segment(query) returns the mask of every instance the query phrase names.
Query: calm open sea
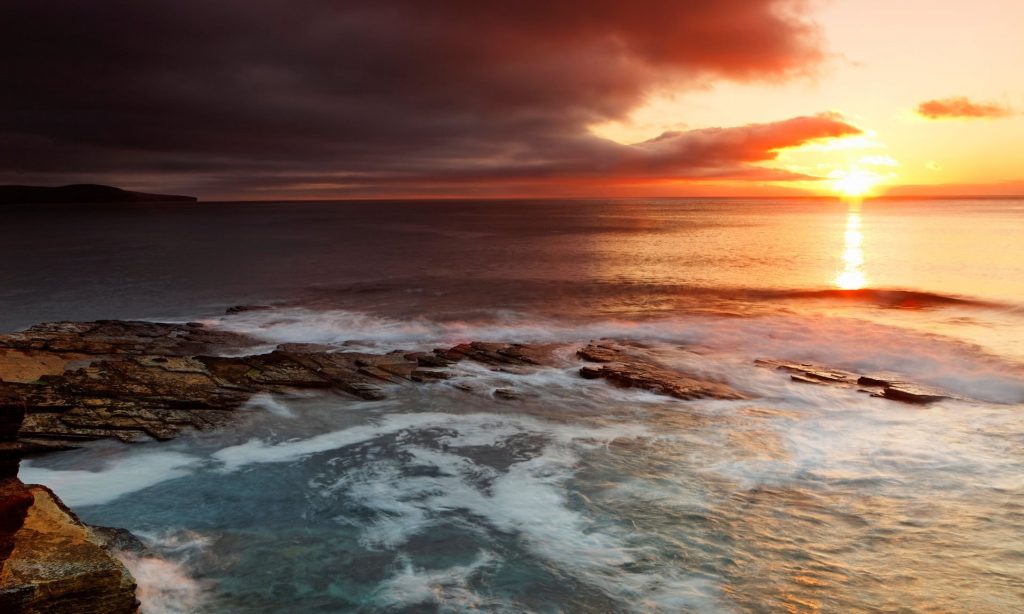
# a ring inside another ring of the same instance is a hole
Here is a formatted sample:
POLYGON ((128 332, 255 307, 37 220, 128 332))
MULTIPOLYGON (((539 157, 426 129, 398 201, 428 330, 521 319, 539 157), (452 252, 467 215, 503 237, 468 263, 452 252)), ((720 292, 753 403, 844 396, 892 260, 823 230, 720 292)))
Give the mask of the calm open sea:
POLYGON ((144 537, 161 557, 130 559, 148 612, 400 612, 477 610, 503 612, 1023 611, 1024 602, 1024 209, 1022 199, 868 201, 683 199, 567 202, 237 203, 4 207, 0 212, 0 331, 48 320, 114 318, 199 321, 281 342, 341 344, 379 351, 436 347, 471 340, 583 342, 607 336, 644 342, 665 362, 716 376, 757 398, 753 401, 679 401, 578 378, 574 368, 547 368, 525 376, 466 367, 459 379, 394 391, 388 400, 373 403, 335 397, 260 397, 241 427, 167 442, 124 446, 107 442, 23 463, 23 479, 49 484, 89 523, 125 527, 144 537), (855 370, 888 371, 974 399, 910 407, 847 390, 802 385, 751 363, 761 357, 804 360, 855 370), (515 404, 455 389, 460 379, 487 388, 514 387, 528 394, 515 404), (235 304, 271 304, 274 309, 223 315, 235 304))

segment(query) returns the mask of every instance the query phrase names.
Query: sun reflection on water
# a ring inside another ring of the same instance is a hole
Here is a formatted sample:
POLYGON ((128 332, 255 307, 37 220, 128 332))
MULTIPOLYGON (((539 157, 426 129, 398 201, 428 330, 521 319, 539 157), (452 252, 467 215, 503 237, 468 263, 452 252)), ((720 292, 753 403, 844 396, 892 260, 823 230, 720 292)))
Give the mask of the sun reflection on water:
POLYGON ((851 202, 847 213, 846 228, 844 238, 844 250, 842 256, 843 268, 835 280, 835 285, 839 288, 845 290, 857 290, 866 287, 868 282, 863 269, 864 261, 863 246, 863 234, 861 228, 860 202, 851 202))

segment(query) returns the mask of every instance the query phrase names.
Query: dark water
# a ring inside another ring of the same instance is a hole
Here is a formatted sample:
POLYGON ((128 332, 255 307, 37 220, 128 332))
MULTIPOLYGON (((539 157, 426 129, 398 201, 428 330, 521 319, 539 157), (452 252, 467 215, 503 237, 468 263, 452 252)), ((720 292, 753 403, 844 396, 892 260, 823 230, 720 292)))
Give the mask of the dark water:
POLYGON ((684 200, 680 201, 241 204, 4 208, 0 327, 9 330, 41 320, 107 318, 194 319, 278 341, 311 341, 387 352, 480 339, 565 342, 564 355, 593 337, 641 340, 662 361, 723 379, 757 400, 683 402, 580 379, 571 365, 515 375, 463 364, 455 381, 392 391, 390 400, 372 403, 333 397, 259 397, 239 429, 132 447, 105 443, 27 463, 23 477, 52 485, 88 522, 126 527, 143 536, 160 556, 125 557, 139 580, 146 609, 153 612, 530 611, 537 612, 1020 611, 1024 605, 1024 240, 1024 200, 865 202, 684 200), (801 385, 751 364, 758 357, 810 360, 845 368, 889 371, 975 399, 911 408, 850 391, 801 385), (270 303, 274 309, 223 316, 226 305, 270 303), (490 393, 504 386, 524 392, 524 401, 505 403, 490 393))
POLYGON ((1024 201, 873 201, 857 207, 825 200, 795 201, 667 200, 655 201, 380 203, 239 203, 183 205, 38 205, 2 209, 0 273, 4 282, 0 296, 0 328, 8 330, 48 319, 188 317, 219 313, 224 306, 247 302, 280 301, 333 306, 399 316, 426 314, 446 317, 474 310, 517 309, 589 316, 613 314, 641 317, 671 313, 692 296, 699 302, 720 298, 757 299, 751 292, 832 289, 844 266, 845 240, 853 210, 862 221, 865 285, 1017 302, 1024 292, 1024 201))

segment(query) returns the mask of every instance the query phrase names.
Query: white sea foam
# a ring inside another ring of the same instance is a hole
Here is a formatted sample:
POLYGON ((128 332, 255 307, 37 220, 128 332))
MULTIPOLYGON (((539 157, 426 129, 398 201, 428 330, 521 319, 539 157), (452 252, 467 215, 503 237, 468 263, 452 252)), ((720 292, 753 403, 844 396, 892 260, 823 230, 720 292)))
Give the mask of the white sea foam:
POLYGON ((30 460, 23 461, 18 475, 25 483, 39 483, 48 486, 70 507, 105 504, 129 493, 136 492, 163 482, 190 474, 201 460, 196 457, 171 451, 153 451, 127 454, 110 463, 100 471, 70 470, 56 470, 38 466, 30 460))
POLYGON ((128 553, 120 553, 119 557, 135 578, 137 585, 136 595, 141 603, 140 611, 145 614, 189 614, 198 611, 203 601, 204 592, 200 584, 188 572, 185 566, 163 558, 146 556, 138 556, 128 553))
POLYGON ((201 554, 209 544, 209 538, 193 531, 176 531, 157 534, 137 531, 136 535, 156 554, 140 555, 128 552, 116 553, 135 578, 138 586, 136 593, 141 603, 140 611, 145 614, 188 614, 201 611, 207 596, 207 587, 189 572, 191 562, 201 554))
POLYGON ((442 428, 448 431, 437 438, 437 443, 448 448, 448 452, 407 443, 400 448, 410 464, 439 468, 439 474, 408 476, 401 471, 402 462, 392 458, 370 462, 345 472, 333 482, 321 485, 326 494, 338 491, 379 512, 378 520, 366 527, 365 540, 393 548, 431 523, 434 513, 462 509, 486 518, 499 530, 525 533, 535 549, 568 565, 584 565, 607 570, 633 560, 617 541, 599 532, 589 532, 586 518, 566 506, 564 483, 572 476, 574 463, 578 460, 574 450, 603 445, 618 438, 651 437, 647 429, 637 424, 599 427, 551 423, 528 417, 487 414, 460 415, 424 413, 392 415, 374 425, 362 425, 301 440, 271 444, 255 440, 214 453, 229 471, 251 463, 288 462, 318 452, 335 449, 409 429, 442 428), (539 456, 512 465, 505 474, 477 463, 457 452, 461 447, 503 446, 508 437, 532 432, 550 443, 539 456), (476 483, 482 479, 494 480, 488 494, 482 491, 476 483), (544 522, 538 522, 537 512, 543 512, 544 522))
POLYGON ((454 566, 440 570, 415 568, 409 560, 404 558, 402 568, 390 578, 380 584, 376 592, 376 597, 379 605, 388 608, 406 607, 427 604, 434 605, 442 612, 461 612, 485 608, 489 611, 511 611, 502 607, 492 599, 485 599, 468 587, 469 582, 484 569, 492 565, 495 559, 493 553, 481 552, 473 561, 465 565, 454 566))
POLYGON ((485 442, 494 442, 496 437, 517 432, 527 432, 533 429, 554 434, 563 439, 578 438, 581 433, 607 442, 618 437, 638 436, 648 431, 639 425, 588 430, 566 425, 549 425, 537 419, 519 416, 509 417, 486 413, 457 415, 435 412, 417 413, 391 414, 378 418, 375 422, 326 433, 309 438, 273 443, 259 439, 253 439, 243 444, 223 448, 212 455, 213 459, 220 462, 223 471, 233 471, 250 464, 291 462, 318 453, 350 446, 409 429, 455 428, 469 440, 481 445, 485 442))
MULTIPOLYGON (((448 416, 444 426, 450 432, 437 440, 443 449, 412 444, 401 445, 401 458, 390 456, 371 459, 337 474, 329 470, 310 484, 325 497, 340 496, 376 513, 373 519, 361 526, 366 546, 399 549, 410 537, 428 530, 436 523, 456 523, 487 536, 492 529, 517 536, 534 555, 620 602, 637 604, 636 609, 674 611, 681 607, 707 607, 718 602, 717 588, 707 579, 630 571, 624 569, 644 557, 645 548, 636 544, 632 533, 596 520, 570 503, 568 483, 574 477, 581 451, 619 437, 651 436, 645 429, 634 426, 593 427, 549 423, 529 418, 475 414, 466 416, 448 416), (463 451, 480 446, 505 447, 512 436, 532 432, 546 442, 541 451, 502 470, 479 464, 463 451), (435 468, 428 473, 404 471, 409 466, 435 468)), ((455 578, 467 578, 477 567, 460 567, 434 573, 407 569, 382 588, 402 603, 437 602, 438 596, 454 594, 461 599, 474 599, 455 578)))
POLYGON ((278 417, 291 418, 295 417, 294 412, 285 404, 272 394, 261 393, 255 395, 249 399, 245 405, 246 409, 264 410, 278 417))
POLYGON ((422 428, 445 423, 449 418, 448 414, 429 413, 388 415, 376 422, 321 434, 310 438, 273 443, 258 439, 253 439, 243 444, 227 447, 212 454, 213 459, 221 462, 223 471, 233 471, 250 464, 290 462, 317 453, 341 448, 370 440, 408 428, 422 428))

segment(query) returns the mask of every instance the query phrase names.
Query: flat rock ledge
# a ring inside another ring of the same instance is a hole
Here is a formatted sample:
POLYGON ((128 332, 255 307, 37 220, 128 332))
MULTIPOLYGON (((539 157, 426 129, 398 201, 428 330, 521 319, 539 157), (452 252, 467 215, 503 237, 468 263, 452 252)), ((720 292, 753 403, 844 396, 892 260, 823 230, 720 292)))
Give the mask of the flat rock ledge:
POLYGON ((897 376, 886 374, 860 374, 807 363, 801 363, 781 360, 759 359, 754 363, 762 367, 779 370, 789 373, 791 380, 802 383, 840 387, 860 390, 873 396, 911 404, 924 405, 947 399, 965 399, 935 388, 904 381, 897 376))
POLYGON ((616 386, 626 388, 636 388, 684 400, 707 398, 730 400, 739 400, 749 398, 726 383, 678 371, 658 362, 638 349, 612 340, 602 340, 588 344, 577 352, 577 356, 584 360, 599 364, 599 366, 582 366, 578 374, 587 379, 603 379, 616 386))
POLYGON ((385 399, 390 385, 433 382, 451 377, 449 366, 464 359, 479 362, 497 370, 515 372, 551 363, 555 346, 473 342, 427 352, 394 351, 386 354, 344 351, 311 344, 284 344, 267 353, 253 353, 266 344, 243 335, 210 329, 196 323, 180 324, 116 321, 84 323, 64 322, 38 325, 19 333, 0 336, 0 410, 23 413, 16 445, 22 455, 71 448, 91 440, 111 438, 127 443, 175 438, 185 429, 208 429, 229 424, 250 398, 257 393, 285 393, 313 389, 370 400, 385 399))

